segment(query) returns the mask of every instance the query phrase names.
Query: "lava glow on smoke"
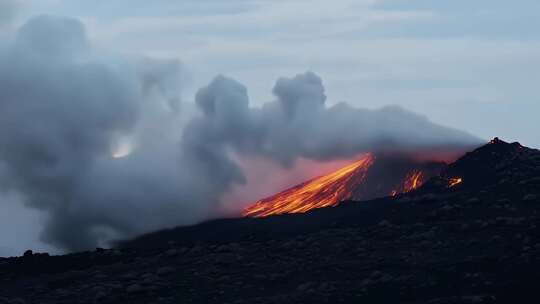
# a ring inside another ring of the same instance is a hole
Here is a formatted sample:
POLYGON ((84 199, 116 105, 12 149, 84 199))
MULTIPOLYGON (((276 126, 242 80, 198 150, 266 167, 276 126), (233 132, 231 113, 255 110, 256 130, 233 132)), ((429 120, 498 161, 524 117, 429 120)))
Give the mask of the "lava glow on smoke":
POLYGON ((133 147, 132 143, 130 142, 126 139, 122 139, 117 142, 113 148, 111 154, 112 158, 117 159, 123 158, 128 156, 132 153, 133 147))
POLYGON ((354 188, 363 182, 369 169, 374 162, 375 158, 372 154, 366 154, 357 161, 347 166, 327 175, 316 178, 292 188, 284 191, 276 195, 259 201, 246 209, 243 213, 244 216, 255 217, 264 217, 274 215, 289 213, 303 213, 313 209, 332 206, 335 206, 342 201, 352 197, 354 188))

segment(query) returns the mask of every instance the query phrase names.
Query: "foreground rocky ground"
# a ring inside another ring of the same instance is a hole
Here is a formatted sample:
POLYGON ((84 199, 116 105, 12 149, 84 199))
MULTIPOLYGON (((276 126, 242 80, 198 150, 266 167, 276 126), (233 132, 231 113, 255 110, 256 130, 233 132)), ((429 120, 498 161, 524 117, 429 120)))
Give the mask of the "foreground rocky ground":
POLYGON ((19 258, 0 259, 0 303, 344 303, 538 303, 540 279, 540 152, 513 144, 496 141, 466 156, 450 167, 441 178, 433 180, 418 191, 397 197, 359 203, 349 202, 335 208, 317 210, 308 214, 280 216, 263 219, 237 219, 216 221, 193 227, 179 228, 148 235, 119 245, 117 249, 88 252, 59 256, 29 253, 19 258), (448 188, 448 177, 463 177, 463 184, 448 188))

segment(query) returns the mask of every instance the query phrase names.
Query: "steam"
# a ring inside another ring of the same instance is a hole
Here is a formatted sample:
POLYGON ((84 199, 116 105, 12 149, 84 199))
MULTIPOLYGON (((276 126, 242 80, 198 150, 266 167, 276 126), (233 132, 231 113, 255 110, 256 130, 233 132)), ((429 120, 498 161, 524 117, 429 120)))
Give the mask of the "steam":
MULTIPOLYGON (((94 247, 102 240, 117 236, 130 235, 184 221, 189 217, 181 214, 197 216, 196 207, 186 210, 181 203, 185 188, 176 184, 180 181, 180 170, 171 168, 178 160, 178 149, 168 136, 160 136, 163 140, 158 144, 151 142, 159 133, 172 134, 164 129, 179 124, 178 111, 177 80, 181 78, 181 65, 177 62, 163 62, 147 59, 120 59, 94 50, 87 39, 83 25, 78 20, 48 16, 41 16, 31 20, 21 28, 14 43, 0 53, 0 182, 4 188, 15 190, 24 195, 27 205, 48 212, 49 219, 43 231, 43 240, 58 247, 74 250, 94 247), (123 140, 145 147, 129 158, 116 160, 111 157, 111 150, 123 140), (161 121, 161 126, 153 127, 156 121, 161 121)), ((185 195, 187 203, 192 197, 185 195)))
POLYGON ((242 84, 219 75, 209 86, 199 90, 196 101, 205 116, 192 122, 186 133, 198 133, 194 137, 212 149, 231 147, 240 154, 263 156, 276 160, 286 166, 291 166, 299 157, 318 160, 328 160, 352 157, 364 152, 424 150, 435 149, 439 147, 464 147, 478 144, 478 139, 464 132, 436 125, 424 117, 395 106, 386 107, 378 110, 356 109, 344 103, 329 107, 325 106, 326 96, 321 78, 310 72, 290 78, 282 78, 278 80, 273 90, 276 100, 265 104, 261 109, 249 108, 247 90, 242 84))
POLYGON ((356 109, 344 103, 327 107, 322 80, 312 72, 278 80, 273 91, 276 99, 260 108, 250 107, 247 88, 234 80, 220 75, 196 94, 197 115, 193 115, 180 98, 183 79, 182 65, 176 61, 161 61, 145 58, 121 58, 95 50, 87 38, 84 27, 78 20, 58 17, 42 16, 31 20, 20 29, 15 42, 0 51, 0 184, 3 190, 14 190, 24 196, 26 205, 48 212, 48 219, 41 237, 48 243, 67 250, 78 250, 92 248, 112 239, 129 237, 153 230, 179 225, 191 224, 224 214, 219 201, 236 186, 249 182, 237 159, 244 157, 263 158, 290 169, 300 157, 320 161, 349 158, 366 151, 381 150, 408 150, 448 146, 462 146, 478 144, 478 139, 463 132, 435 125, 425 118, 397 107, 389 107, 378 110, 356 109))
POLYGON ((12 20, 17 12, 20 4, 18 0, 1 0, 0 3, 0 29, 7 24, 9 24, 12 20))

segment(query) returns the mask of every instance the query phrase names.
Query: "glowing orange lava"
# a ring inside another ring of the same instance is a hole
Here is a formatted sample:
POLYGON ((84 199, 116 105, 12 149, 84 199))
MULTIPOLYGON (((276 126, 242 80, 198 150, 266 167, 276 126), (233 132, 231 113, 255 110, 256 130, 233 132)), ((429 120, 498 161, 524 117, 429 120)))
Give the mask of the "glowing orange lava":
POLYGON ((291 213, 304 213, 313 209, 338 205, 341 201, 346 200, 351 198, 353 194, 352 190, 363 182, 369 169, 376 159, 372 154, 367 154, 354 163, 327 175, 316 178, 268 198, 259 201, 249 207, 243 212, 243 216, 256 217, 263 217, 280 214, 291 213))
POLYGON ((414 170, 407 174, 406 178, 404 180, 401 185, 399 185, 398 189, 391 191, 390 196, 395 196, 400 193, 406 193, 414 190, 420 187, 425 181, 425 177, 423 172, 418 170, 414 170))
POLYGON ((404 191, 402 192, 409 192, 416 189, 422 185, 423 183, 423 172, 419 171, 412 171, 407 177, 404 184, 404 191))
POLYGON ((458 177, 459 178, 453 178, 449 179, 449 184, 447 185, 451 188, 456 186, 462 183, 463 181, 463 179, 458 177))

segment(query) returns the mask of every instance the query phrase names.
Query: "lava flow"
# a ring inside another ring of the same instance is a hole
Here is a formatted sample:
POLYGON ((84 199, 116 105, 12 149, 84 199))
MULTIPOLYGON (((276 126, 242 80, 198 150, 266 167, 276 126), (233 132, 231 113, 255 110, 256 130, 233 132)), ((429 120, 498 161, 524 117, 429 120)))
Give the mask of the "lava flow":
POLYGON ((332 173, 327 175, 316 178, 287 190, 276 195, 259 201, 244 211, 243 215, 251 217, 263 217, 280 214, 291 213, 303 213, 313 209, 337 205, 342 201, 352 197, 354 189, 363 182, 366 177, 368 170, 374 162, 375 158, 372 154, 367 154, 354 163, 332 173))
POLYGON ((423 172, 419 170, 413 170, 412 172, 408 173, 405 179, 398 189, 394 190, 393 189, 389 196, 395 196, 400 193, 404 193, 412 191, 416 189, 422 185, 426 180, 424 172, 423 172))
POLYGON ((316 178, 296 186, 270 197, 256 202, 245 210, 242 215, 250 217, 262 217, 290 213, 304 213, 317 208, 335 206, 346 200, 367 200, 382 197, 389 195, 393 196, 415 190, 432 177, 439 174, 445 164, 433 162, 417 162, 406 157, 366 154, 356 162, 330 174, 316 178))
POLYGON ((462 183, 463 181, 463 179, 458 177, 459 178, 453 178, 449 179, 449 185, 447 185, 451 188, 456 186, 462 183))

